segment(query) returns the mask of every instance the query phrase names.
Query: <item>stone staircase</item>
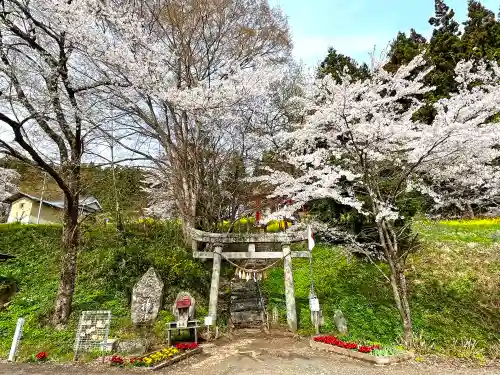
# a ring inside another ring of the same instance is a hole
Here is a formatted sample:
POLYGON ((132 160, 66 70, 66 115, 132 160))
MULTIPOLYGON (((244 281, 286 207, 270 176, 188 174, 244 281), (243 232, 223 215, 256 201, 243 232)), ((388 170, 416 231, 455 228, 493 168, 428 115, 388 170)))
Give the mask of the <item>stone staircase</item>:
MULTIPOLYGON (((267 300, 263 294, 261 297, 257 283, 252 279, 247 281, 236 277, 231 280, 230 312, 231 328, 241 329, 242 328, 256 328, 265 329, 267 326, 267 320, 265 312, 267 308, 267 300)), ((247 269, 261 269, 267 264, 266 260, 247 260, 241 265, 247 269)))

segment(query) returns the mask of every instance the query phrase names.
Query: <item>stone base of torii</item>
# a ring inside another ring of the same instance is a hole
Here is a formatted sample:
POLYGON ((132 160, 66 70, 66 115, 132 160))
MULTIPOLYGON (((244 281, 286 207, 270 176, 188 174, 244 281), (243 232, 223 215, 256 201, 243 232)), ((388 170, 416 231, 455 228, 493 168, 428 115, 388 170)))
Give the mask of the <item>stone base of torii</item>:
POLYGON ((284 259, 284 282, 287 312, 287 322, 292 332, 297 331, 297 319, 292 266, 292 258, 310 258, 310 251, 291 251, 291 244, 297 242, 307 241, 307 231, 299 232, 265 233, 211 233, 198 230, 191 230, 191 234, 193 242, 193 257, 203 259, 213 259, 213 267, 209 303, 209 314, 212 318, 212 324, 216 325, 220 272, 221 262, 223 258, 230 260, 261 259, 284 259), (281 244, 282 251, 256 251, 256 244, 281 244), (224 247, 229 247, 235 244, 248 244, 248 252, 240 251, 232 252, 224 251, 224 247), (208 243, 212 245, 213 251, 196 251, 199 243, 208 243))

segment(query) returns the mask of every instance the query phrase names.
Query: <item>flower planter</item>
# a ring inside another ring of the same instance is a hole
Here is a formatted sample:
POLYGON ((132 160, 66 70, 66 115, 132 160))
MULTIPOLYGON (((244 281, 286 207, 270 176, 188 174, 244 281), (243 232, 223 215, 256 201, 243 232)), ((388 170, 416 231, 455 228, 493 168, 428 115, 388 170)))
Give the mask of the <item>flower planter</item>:
POLYGON ((413 353, 406 353, 398 355, 392 356, 376 356, 369 354, 362 353, 358 351, 346 349, 336 346, 315 341, 311 338, 310 344, 311 348, 319 350, 327 351, 357 359, 381 365, 389 364, 393 364, 405 361, 413 358, 413 353))
POLYGON ((183 352, 176 356, 154 365, 155 366, 147 367, 147 369, 154 371, 158 370, 171 365, 187 358, 191 356, 202 352, 202 348, 200 347, 196 347, 198 348, 188 350, 183 352))

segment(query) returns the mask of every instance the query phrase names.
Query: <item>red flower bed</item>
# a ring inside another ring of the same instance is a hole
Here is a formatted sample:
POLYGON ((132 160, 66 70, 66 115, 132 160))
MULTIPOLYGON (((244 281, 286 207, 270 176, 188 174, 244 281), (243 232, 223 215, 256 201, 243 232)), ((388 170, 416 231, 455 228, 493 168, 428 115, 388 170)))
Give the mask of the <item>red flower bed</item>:
POLYGON ((345 342, 333 336, 318 336, 313 338, 314 341, 340 347, 346 349, 355 349, 362 353, 371 353, 375 349, 380 349, 380 345, 366 346, 362 346, 355 343, 349 342, 345 342))
POLYGON ((189 350, 198 348, 198 344, 193 342, 194 343, 180 343, 175 346, 178 350, 189 350))
POLYGON ((133 357, 135 358, 130 358, 129 361, 130 365, 138 367, 143 366, 145 365, 144 361, 142 357, 133 357))
POLYGON ((38 361, 45 361, 48 357, 48 353, 46 352, 40 352, 35 356, 38 361))
POLYGON ((111 364, 116 366, 120 366, 124 364, 124 360, 119 356, 117 355, 113 355, 111 359, 111 364))

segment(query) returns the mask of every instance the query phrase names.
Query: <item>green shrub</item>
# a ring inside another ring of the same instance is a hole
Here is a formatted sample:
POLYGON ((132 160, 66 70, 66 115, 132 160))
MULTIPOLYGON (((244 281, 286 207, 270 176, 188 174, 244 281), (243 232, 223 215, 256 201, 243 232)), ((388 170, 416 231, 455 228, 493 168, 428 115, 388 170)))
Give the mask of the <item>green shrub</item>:
MULTIPOLYGON (((209 264, 204 265, 194 259, 182 245, 179 225, 168 223, 128 226, 125 234, 119 235, 113 227, 88 228, 82 232, 82 243, 78 260, 78 274, 70 323, 66 329, 59 331, 47 327, 59 281, 59 270, 61 226, 9 225, 0 225, 0 251, 17 256, 14 260, 0 264, 0 275, 11 280, 15 280, 19 287, 19 292, 15 294, 8 308, 0 312, 0 356, 7 356, 17 319, 23 316, 26 320, 20 352, 21 358, 29 358, 33 352, 48 351, 52 359, 67 359, 72 353, 77 322, 81 311, 98 309, 111 310, 113 315, 111 334, 133 334, 130 319, 130 299, 133 285, 149 267, 154 267, 164 282, 164 306, 168 311, 178 291, 187 289, 196 297, 200 307, 204 306, 210 279, 209 264)), ((164 331, 160 328, 152 331, 162 335, 164 331)))

